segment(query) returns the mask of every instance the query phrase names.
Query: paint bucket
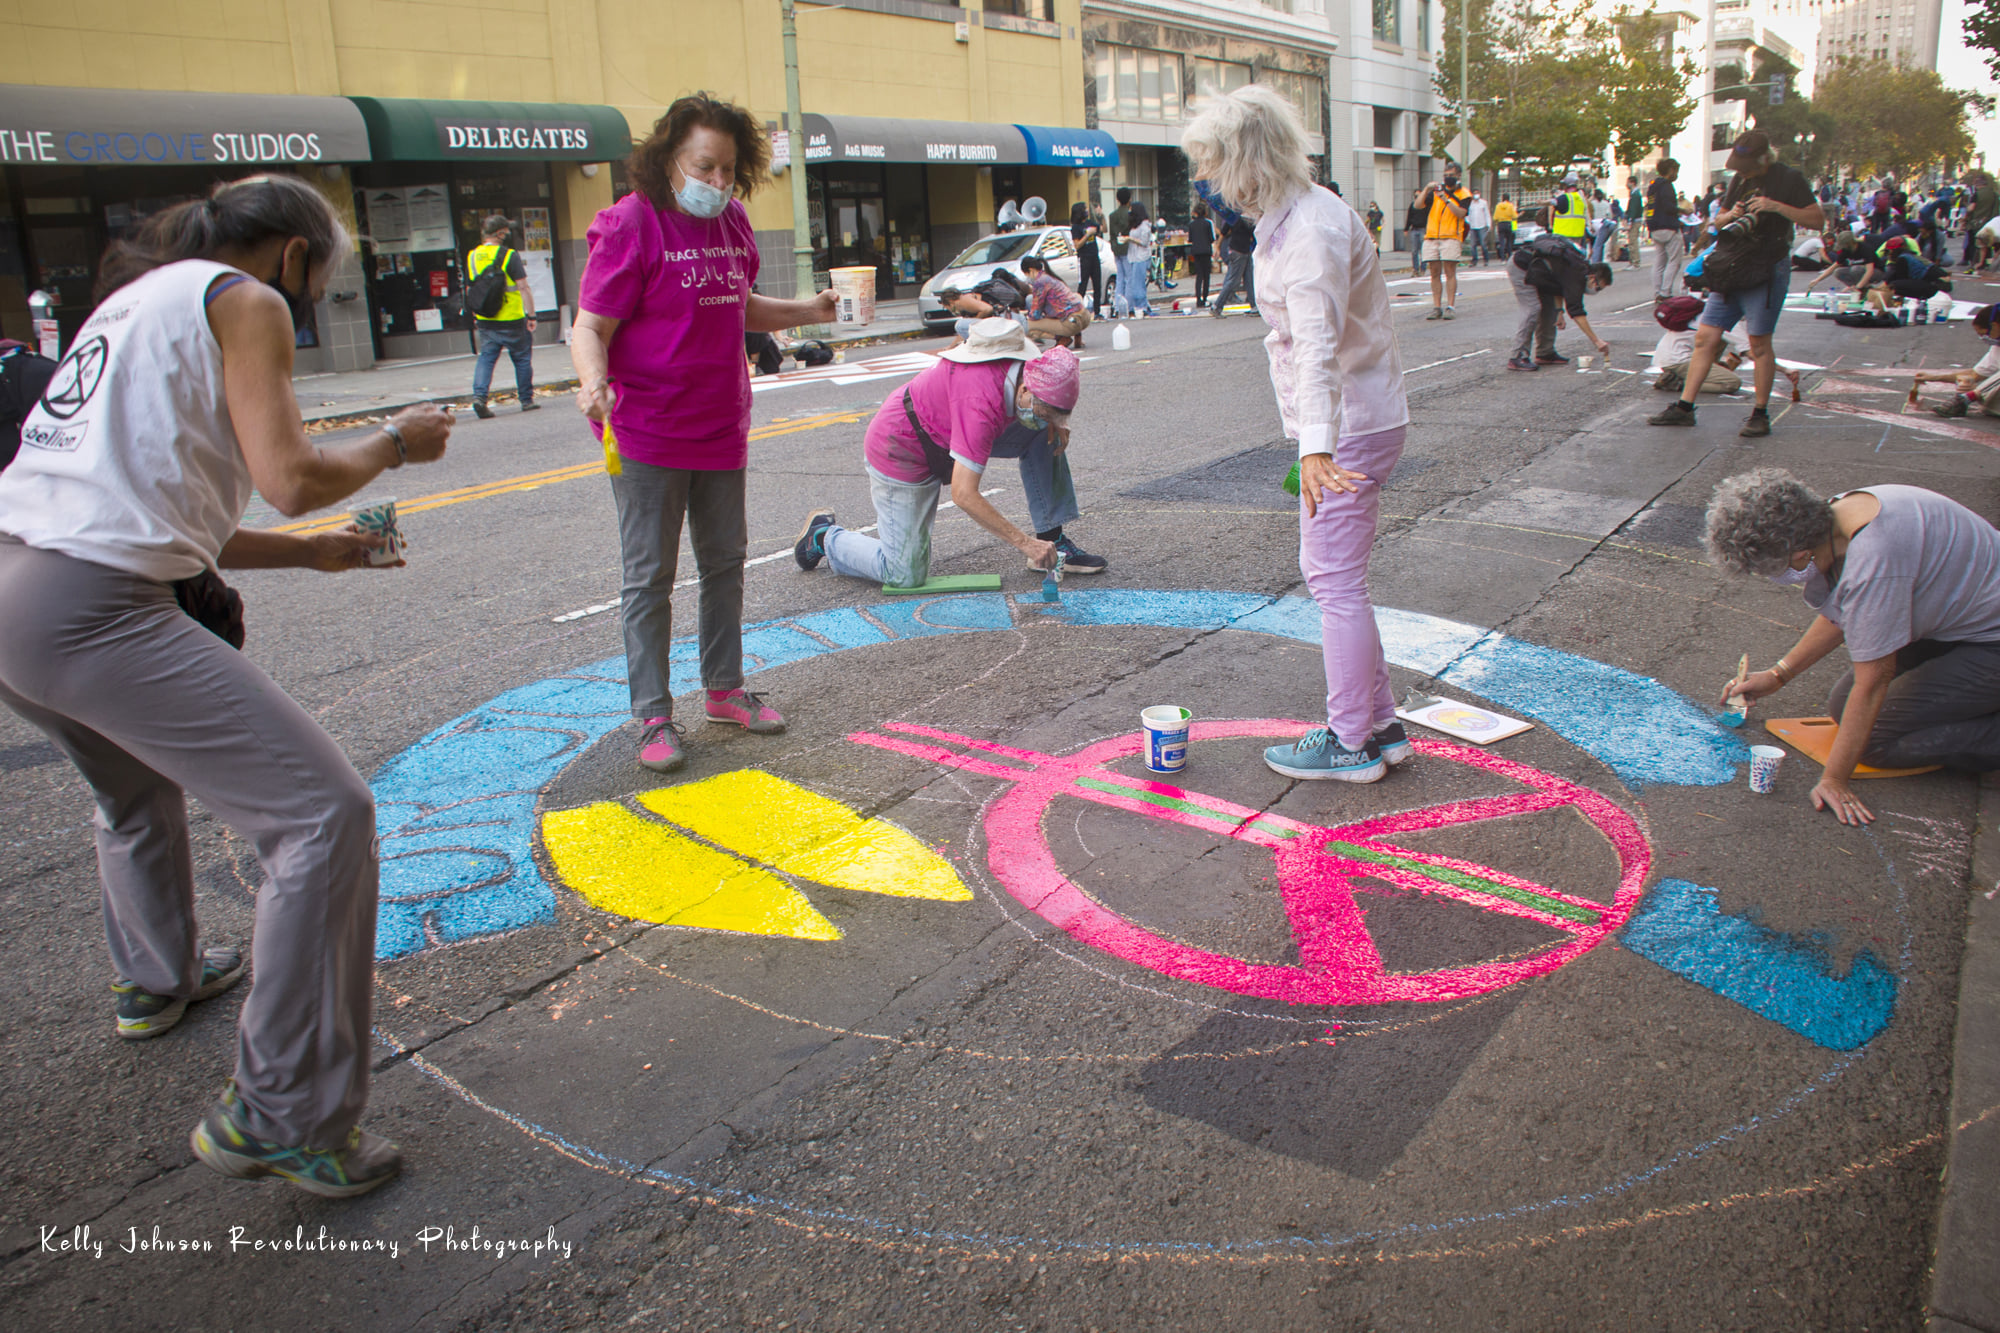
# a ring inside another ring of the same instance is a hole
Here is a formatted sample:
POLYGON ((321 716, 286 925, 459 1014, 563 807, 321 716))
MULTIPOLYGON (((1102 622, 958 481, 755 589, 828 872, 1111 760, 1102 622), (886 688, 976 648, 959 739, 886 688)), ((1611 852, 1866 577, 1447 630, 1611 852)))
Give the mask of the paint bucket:
POLYGON ((1593 357, 1588 355, 1582 355, 1577 358, 1576 369, 1578 373, 1588 373, 1593 362, 1593 357))
POLYGON ((1158 705, 1143 709, 1140 716, 1146 739, 1145 764, 1150 771, 1161 773, 1177 773, 1185 767, 1191 711, 1181 706, 1158 705))
POLYGON ((1115 327, 1112 337, 1112 350, 1117 351, 1126 351, 1130 349, 1131 343, 1131 335, 1128 326, 1121 322, 1115 327))
POLYGON ((1776 746, 1756 745, 1750 747, 1751 762, 1749 776, 1751 791, 1761 794, 1768 794, 1773 790, 1777 773, 1787 752, 1776 746))

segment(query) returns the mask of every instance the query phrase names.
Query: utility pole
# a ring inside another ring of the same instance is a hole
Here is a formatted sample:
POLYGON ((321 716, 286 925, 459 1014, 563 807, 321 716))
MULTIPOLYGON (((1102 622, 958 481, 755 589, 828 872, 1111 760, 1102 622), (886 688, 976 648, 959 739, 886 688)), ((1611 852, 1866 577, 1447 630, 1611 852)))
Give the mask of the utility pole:
POLYGON ((1460 0, 1461 20, 1460 94, 1459 109, 1460 128, 1458 162, 1466 180, 1471 181, 1471 169, 1466 157, 1469 147, 1469 88, 1468 65, 1469 29, 1469 0, 1460 0))
POLYGON ((807 299, 815 294, 806 176, 806 136, 803 128, 797 47, 795 0, 780 0, 787 101, 787 130, 790 141, 789 172, 793 215, 795 283, 795 299, 807 299))

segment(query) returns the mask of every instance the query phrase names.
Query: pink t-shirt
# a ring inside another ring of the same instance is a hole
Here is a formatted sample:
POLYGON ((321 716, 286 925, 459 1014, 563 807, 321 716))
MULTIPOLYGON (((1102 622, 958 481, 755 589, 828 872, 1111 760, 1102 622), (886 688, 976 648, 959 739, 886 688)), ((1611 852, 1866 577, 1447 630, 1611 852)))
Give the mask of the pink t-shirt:
POLYGON ((621 456, 651 465, 694 470, 733 470, 747 466, 751 395, 744 345, 746 303, 760 266, 753 230, 741 202, 732 199, 721 216, 708 220, 657 207, 636 192, 598 214, 588 230, 589 253, 578 304, 583 311, 621 321, 609 349, 609 377, 617 397, 611 418, 621 456))
MULTIPOLYGON (((919 420, 933 441, 976 472, 984 471, 997 437, 1014 415, 1003 388, 1008 370, 1022 363, 1008 359, 966 364, 942 359, 913 378, 907 387, 919 420)), ((892 391, 871 421, 865 435, 864 450, 868 465, 890 479, 914 483, 930 479, 930 472, 903 405, 903 389, 892 391)))

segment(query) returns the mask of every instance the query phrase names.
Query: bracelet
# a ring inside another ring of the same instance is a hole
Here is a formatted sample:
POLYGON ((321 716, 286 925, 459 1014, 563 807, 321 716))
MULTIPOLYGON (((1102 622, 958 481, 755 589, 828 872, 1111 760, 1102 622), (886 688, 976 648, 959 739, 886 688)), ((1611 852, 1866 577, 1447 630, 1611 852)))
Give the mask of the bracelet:
POLYGON ((380 429, 391 440, 397 450, 397 461, 393 466, 400 469, 407 461, 407 448, 405 439, 400 429, 392 422, 385 422, 380 429))
POLYGON ((1778 676, 1781 685, 1787 684, 1794 678, 1794 674, 1785 657, 1780 657, 1771 669, 1773 673, 1778 676))

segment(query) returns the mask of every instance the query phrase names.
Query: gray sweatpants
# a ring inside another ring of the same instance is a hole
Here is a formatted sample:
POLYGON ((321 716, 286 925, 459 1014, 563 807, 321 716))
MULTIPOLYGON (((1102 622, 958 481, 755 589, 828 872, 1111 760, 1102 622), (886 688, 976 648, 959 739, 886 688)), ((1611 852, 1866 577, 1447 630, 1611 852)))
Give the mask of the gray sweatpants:
POLYGON ((1559 298, 1555 293, 1545 292, 1529 283, 1522 270, 1510 261, 1504 265, 1517 300, 1521 316, 1512 353, 1514 360, 1528 360, 1531 356, 1553 354, 1559 298))
POLYGON ((1651 231, 1651 239, 1655 248, 1654 261, 1654 291, 1656 301, 1667 300, 1681 293, 1681 284, 1685 263, 1685 236, 1679 228, 1651 231))
POLYGON ((699 578, 698 638, 703 687, 717 690, 738 688, 743 685, 742 612, 747 536, 745 470, 711 471, 665 468, 623 458, 620 473, 611 478, 619 519, 623 575, 621 606, 632 712, 639 721, 672 715, 669 652, 672 636, 672 597, 684 519, 688 527, 699 578))
POLYGON ((42 731, 71 759, 93 789, 103 912, 115 971, 153 994, 189 996, 200 978, 193 877, 183 792, 191 793, 253 848, 267 878, 257 894, 252 955, 255 981, 239 1016, 236 1077, 246 1127, 261 1139, 322 1149, 341 1147, 367 1101, 378 878, 373 801, 369 788, 330 736, 255 664, 180 611, 167 585, 0 537, 0 700, 42 731))
MULTIPOLYGON (((2000 770, 2000 644, 1916 642, 1898 651, 1897 670, 1862 757, 1864 762, 1877 767, 1914 767, 1935 764, 1954 769, 1977 771, 2000 770)), ((1840 718, 1855 680, 1851 670, 1843 674, 1829 696, 1829 715, 1840 718)))

